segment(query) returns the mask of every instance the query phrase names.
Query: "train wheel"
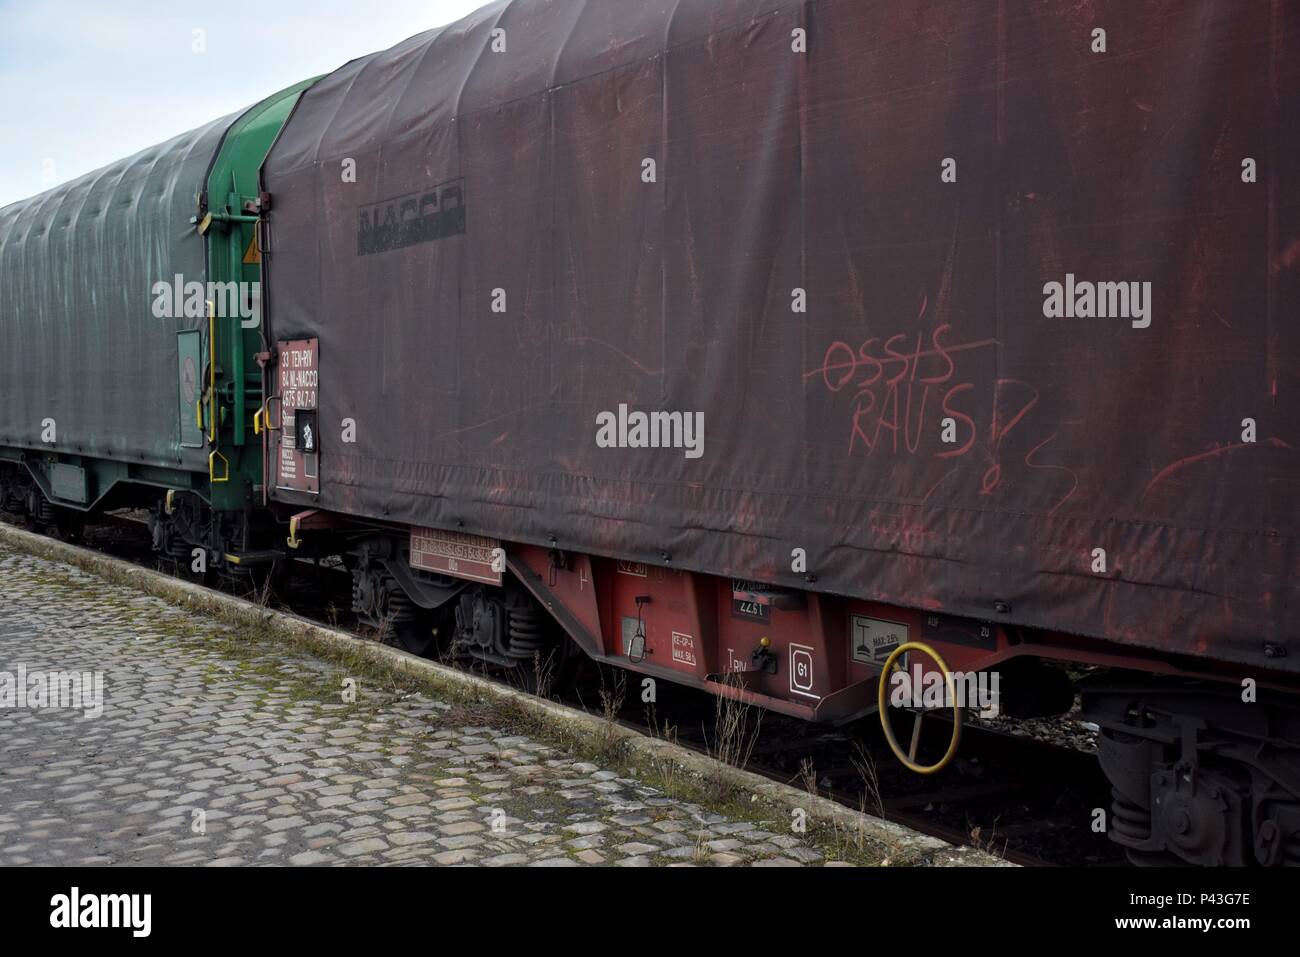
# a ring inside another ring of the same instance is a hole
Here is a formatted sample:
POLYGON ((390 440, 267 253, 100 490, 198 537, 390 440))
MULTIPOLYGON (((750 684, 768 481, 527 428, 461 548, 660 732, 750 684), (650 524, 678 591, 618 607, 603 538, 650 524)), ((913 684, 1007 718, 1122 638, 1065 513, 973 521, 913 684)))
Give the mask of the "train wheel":
POLYGON ((396 644, 405 651, 423 657, 437 658, 439 649, 439 636, 437 616, 417 606, 391 575, 382 575, 379 600, 380 610, 380 631, 389 631, 396 644))
POLYGON ((417 616, 413 619, 405 622, 394 629, 394 637, 397 643, 403 650, 421 657, 436 658, 438 649, 438 637, 435 625, 425 616, 417 616))
POLYGON ((893 651, 886 661, 878 683, 878 709, 886 741, 897 759, 907 768, 918 774, 933 774, 945 768, 956 754, 960 741, 962 721, 962 708, 957 696, 952 674, 939 654, 929 646, 920 642, 905 642, 893 651), (897 672, 906 674, 899 660, 910 651, 929 657, 937 666, 944 679, 945 702, 939 709, 915 708, 890 708, 890 693, 893 675, 897 672), (945 711, 952 710, 952 729, 947 750, 937 762, 927 765, 917 762, 924 717, 931 710, 945 711), (908 711, 912 716, 909 742, 906 750, 902 747, 894 731, 891 712, 908 711))
POLYGON ((381 641, 394 644, 411 653, 427 658, 433 650, 432 631, 421 611, 399 585, 394 577, 365 561, 354 561, 352 568, 352 609, 365 624, 377 630, 381 641))
POLYGON ((525 692, 547 697, 570 690, 579 674, 586 656, 531 594, 513 583, 501 588, 475 587, 462 592, 451 609, 455 623, 449 633, 453 636, 452 649, 458 662, 496 676, 525 692))

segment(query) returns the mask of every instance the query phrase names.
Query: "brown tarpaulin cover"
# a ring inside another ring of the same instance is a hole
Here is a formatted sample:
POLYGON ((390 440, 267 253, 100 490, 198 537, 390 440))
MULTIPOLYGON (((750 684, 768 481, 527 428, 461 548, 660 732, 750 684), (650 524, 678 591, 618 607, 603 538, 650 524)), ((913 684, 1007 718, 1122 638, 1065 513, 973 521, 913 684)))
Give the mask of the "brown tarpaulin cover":
POLYGON ((278 498, 352 513, 766 581, 1296 670, 1296 636, 1300 253, 1300 5, 1282 0, 1098 0, 1084 3, 867 0, 512 0, 343 67, 307 92, 262 170, 272 200, 268 298, 275 338, 320 337, 321 499, 275 493, 278 498), (620 408, 703 413, 704 450, 597 447, 597 415, 620 408), (1046 282, 1150 284, 1148 318, 1044 317, 1046 282), (792 550, 805 549, 812 585, 792 569, 792 550), (340 441, 342 418, 357 420, 356 444, 340 441))

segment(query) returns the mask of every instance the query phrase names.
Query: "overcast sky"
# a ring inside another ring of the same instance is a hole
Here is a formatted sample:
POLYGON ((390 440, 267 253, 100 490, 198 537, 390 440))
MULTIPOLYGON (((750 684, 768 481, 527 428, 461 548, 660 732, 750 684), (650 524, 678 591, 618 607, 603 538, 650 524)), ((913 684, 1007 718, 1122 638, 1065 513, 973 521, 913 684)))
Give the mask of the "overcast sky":
POLYGON ((333 70, 349 60, 391 46, 412 35, 457 20, 488 0, 260 0, 249 4, 201 0, 0 0, 0 206, 35 194, 251 104, 302 79, 333 70), (195 31, 201 29, 206 52, 195 52, 195 31))

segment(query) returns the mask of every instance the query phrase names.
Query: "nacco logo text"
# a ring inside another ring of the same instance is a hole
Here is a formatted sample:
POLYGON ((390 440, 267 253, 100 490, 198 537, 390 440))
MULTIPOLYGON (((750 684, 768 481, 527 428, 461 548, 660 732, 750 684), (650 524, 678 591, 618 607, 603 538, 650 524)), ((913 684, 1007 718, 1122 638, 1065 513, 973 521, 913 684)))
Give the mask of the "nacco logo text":
POLYGON ((361 207, 358 224, 358 255, 363 256, 385 252, 464 233, 466 229, 465 193, 463 180, 457 180, 422 191, 388 199, 375 204, 361 207))

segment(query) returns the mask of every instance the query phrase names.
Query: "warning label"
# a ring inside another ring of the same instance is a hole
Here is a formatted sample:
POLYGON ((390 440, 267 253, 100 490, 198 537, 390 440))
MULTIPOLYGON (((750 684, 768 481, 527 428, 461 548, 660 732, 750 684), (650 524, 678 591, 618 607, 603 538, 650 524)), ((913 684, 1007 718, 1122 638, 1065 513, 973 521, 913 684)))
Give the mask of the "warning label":
POLYGON ((695 645, 693 636, 676 632, 672 632, 672 660, 695 667, 697 663, 695 645))
POLYGON ((852 629, 851 640, 852 656, 855 661, 868 664, 882 664, 898 646, 908 641, 908 629, 905 623, 872 618, 854 614, 852 618, 852 629))

